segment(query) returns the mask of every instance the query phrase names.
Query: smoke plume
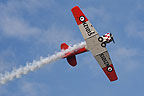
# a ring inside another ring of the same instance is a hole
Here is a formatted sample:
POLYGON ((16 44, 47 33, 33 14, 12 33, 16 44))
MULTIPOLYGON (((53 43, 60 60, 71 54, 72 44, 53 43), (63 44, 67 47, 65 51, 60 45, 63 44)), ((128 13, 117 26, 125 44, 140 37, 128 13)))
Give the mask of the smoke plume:
POLYGON ((62 58, 63 58, 64 55, 68 52, 75 51, 80 48, 84 47, 86 44, 85 42, 82 42, 78 44, 68 48, 67 50, 63 50, 60 52, 58 52, 50 56, 43 58, 42 56, 39 61, 33 60, 33 62, 31 63, 26 63, 26 66, 18 68, 19 69, 15 69, 10 72, 6 72, 5 74, 0 74, 0 85, 7 83, 9 81, 14 79, 15 78, 20 78, 23 74, 27 74, 31 71, 33 71, 41 67, 46 64, 49 64, 62 58))

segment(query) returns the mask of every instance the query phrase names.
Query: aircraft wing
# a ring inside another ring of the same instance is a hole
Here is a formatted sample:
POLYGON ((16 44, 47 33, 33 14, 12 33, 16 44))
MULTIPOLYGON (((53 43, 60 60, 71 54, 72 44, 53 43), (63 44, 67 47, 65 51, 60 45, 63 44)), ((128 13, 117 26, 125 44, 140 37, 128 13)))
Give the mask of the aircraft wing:
POLYGON ((103 70, 109 79, 110 81, 114 81, 117 80, 117 76, 116 74, 112 63, 108 52, 106 48, 107 47, 102 47, 101 44, 102 43, 98 41, 99 35, 98 33, 92 25, 88 20, 86 16, 83 13, 78 6, 76 6, 71 9, 71 10, 78 25, 83 37, 85 40, 87 45, 87 49, 91 51, 93 55, 103 70))

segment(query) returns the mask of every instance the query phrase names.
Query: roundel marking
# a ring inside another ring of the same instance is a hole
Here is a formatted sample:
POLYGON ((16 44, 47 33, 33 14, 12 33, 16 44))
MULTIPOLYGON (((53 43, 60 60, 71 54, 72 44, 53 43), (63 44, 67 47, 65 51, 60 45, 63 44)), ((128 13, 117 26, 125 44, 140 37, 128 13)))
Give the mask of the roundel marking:
POLYGON ((113 69, 110 65, 107 69, 107 71, 112 72, 113 70, 113 69))
POLYGON ((83 22, 85 21, 85 17, 84 16, 80 16, 79 19, 82 23, 83 22))

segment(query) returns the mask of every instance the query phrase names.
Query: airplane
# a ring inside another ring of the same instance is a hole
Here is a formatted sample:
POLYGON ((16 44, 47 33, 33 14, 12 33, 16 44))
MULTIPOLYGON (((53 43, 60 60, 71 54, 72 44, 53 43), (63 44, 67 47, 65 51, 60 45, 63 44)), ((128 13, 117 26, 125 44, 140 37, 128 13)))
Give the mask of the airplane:
MULTIPOLYGON (((115 42, 113 38, 113 35, 110 33, 106 33, 105 35, 101 36, 100 37, 98 33, 93 26, 89 21, 87 18, 78 6, 76 6, 71 9, 71 10, 78 26, 84 39, 86 42, 86 46, 85 46, 82 48, 80 48, 74 51, 66 53, 63 57, 63 58, 67 58, 68 63, 72 66, 73 66, 73 67, 77 65, 76 56, 78 54, 79 54, 89 51, 91 52, 98 63, 103 70, 106 75, 110 81, 114 81, 118 80, 118 78, 116 74, 115 70, 109 55, 108 51, 106 47, 106 43, 107 44, 113 41, 114 44, 115 42)), ((61 46, 61 50, 65 50, 69 48, 69 47, 66 43, 62 43, 61 46)))

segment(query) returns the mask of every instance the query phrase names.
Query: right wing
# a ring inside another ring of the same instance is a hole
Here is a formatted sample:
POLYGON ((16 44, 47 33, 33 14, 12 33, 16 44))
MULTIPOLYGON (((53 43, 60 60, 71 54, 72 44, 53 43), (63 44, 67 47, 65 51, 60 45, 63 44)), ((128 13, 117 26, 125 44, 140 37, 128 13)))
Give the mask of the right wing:
POLYGON ((93 55, 103 70, 111 82, 112 81, 117 80, 117 78, 116 74, 114 70, 114 68, 111 61, 110 57, 106 48, 101 46, 101 42, 98 41, 99 36, 98 33, 92 25, 88 20, 84 14, 83 13, 78 6, 76 6, 71 9, 73 10, 71 10, 77 23, 82 34, 84 39, 85 39, 87 45, 87 49, 91 51, 93 55))
POLYGON ((83 13, 78 6, 76 6, 71 9, 71 10, 76 21, 83 36, 85 40, 93 36, 98 35, 98 31, 97 33, 95 29, 92 25, 93 24, 91 24, 83 13))
POLYGON ((94 56, 104 52, 108 50, 104 47, 101 47, 101 42, 98 41, 98 37, 99 37, 98 33, 92 25, 88 20, 84 14, 83 13, 78 6, 76 6, 71 9, 73 10, 71 10, 78 25, 83 37, 85 40, 87 45, 87 49, 91 51, 94 56))

